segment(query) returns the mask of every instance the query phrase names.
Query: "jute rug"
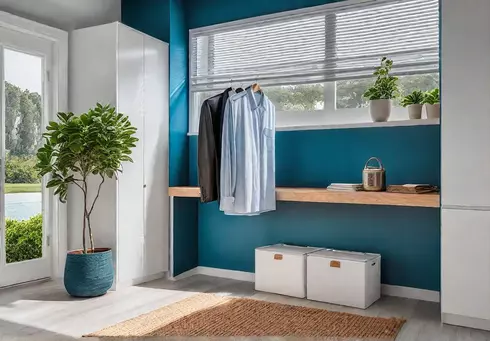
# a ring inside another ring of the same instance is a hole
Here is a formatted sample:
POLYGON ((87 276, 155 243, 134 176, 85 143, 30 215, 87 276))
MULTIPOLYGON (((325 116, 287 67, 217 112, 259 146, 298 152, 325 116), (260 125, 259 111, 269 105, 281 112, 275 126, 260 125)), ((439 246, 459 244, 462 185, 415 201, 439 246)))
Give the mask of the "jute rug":
POLYGON ((227 337, 254 336, 258 337, 273 336, 368 339, 373 340, 394 340, 406 320, 395 318, 371 317, 339 312, 334 312, 321 309, 288 305, 244 298, 223 297, 210 294, 198 294, 191 297, 127 321, 123 322, 86 336, 97 337, 160 337, 164 336, 185 337, 227 337))

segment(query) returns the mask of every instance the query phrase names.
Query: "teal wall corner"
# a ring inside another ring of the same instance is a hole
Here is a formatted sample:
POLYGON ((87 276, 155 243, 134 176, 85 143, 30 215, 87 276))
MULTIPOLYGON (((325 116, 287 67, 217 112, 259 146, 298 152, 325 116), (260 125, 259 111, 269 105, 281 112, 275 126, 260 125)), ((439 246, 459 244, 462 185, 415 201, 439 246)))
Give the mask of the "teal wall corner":
POLYGON ((156 38, 169 43, 169 98, 170 102, 169 125, 169 153, 170 167, 169 182, 170 186, 186 186, 189 181, 189 142, 187 137, 188 125, 188 29, 182 0, 122 0, 122 22, 127 25, 156 38))
POLYGON ((161 1, 149 0, 121 0, 121 15, 123 23, 133 28, 165 42, 170 42, 170 2, 167 0, 161 1))
POLYGON ((174 218, 173 241, 173 246, 174 250, 173 257, 173 275, 176 276, 182 273, 198 266, 198 210, 198 200, 194 198, 174 198, 174 218))
MULTIPOLYGON (((187 136, 188 126, 188 29, 185 16, 184 5, 181 0, 122 0, 122 22, 127 25, 156 38, 169 43, 169 104, 170 108, 169 115, 169 186, 185 186, 189 184, 189 140, 187 136)), ((176 247, 174 255, 174 274, 176 275, 197 265, 197 200, 176 199, 174 208, 174 243, 176 247)))

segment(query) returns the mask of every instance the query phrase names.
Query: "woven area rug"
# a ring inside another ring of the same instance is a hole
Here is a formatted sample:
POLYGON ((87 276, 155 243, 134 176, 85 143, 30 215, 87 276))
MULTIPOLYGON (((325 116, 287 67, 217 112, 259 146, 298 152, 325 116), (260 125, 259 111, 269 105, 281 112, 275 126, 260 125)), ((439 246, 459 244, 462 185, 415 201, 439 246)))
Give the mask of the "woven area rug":
POLYGON ((394 340, 406 320, 395 318, 370 317, 321 309, 288 305, 244 298, 223 297, 211 294, 197 294, 186 299, 86 336, 98 337, 227 337, 254 336, 258 337, 273 336, 335 338, 345 338, 373 340, 394 340))

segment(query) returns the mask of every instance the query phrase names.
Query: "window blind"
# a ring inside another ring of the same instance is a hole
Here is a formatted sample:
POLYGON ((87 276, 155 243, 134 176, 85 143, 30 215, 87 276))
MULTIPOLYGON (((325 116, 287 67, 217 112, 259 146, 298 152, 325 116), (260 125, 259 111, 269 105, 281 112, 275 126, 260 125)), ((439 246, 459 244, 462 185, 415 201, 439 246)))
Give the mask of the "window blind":
POLYGON ((370 77, 375 67, 379 65, 381 57, 386 56, 394 61, 393 74, 411 74, 437 72, 439 68, 439 0, 350 0, 303 10, 208 27, 191 31, 191 91, 205 91, 221 89, 231 84, 248 84, 256 81, 263 85, 303 84, 370 77))

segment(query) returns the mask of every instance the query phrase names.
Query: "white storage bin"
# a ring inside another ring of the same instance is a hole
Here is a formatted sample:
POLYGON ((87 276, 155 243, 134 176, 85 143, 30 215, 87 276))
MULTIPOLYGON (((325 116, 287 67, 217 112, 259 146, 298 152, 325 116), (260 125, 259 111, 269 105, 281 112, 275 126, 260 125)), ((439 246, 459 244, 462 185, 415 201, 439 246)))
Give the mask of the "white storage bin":
POLYGON ((377 254, 362 253, 326 249, 308 254, 307 259, 307 298, 313 300, 365 309, 380 298, 380 271, 381 255, 377 254))
POLYGON ((255 290, 280 294, 302 298, 306 297, 306 255, 311 252, 321 250, 321 248, 292 246, 283 244, 276 244, 276 245, 260 247, 255 249, 255 290))

